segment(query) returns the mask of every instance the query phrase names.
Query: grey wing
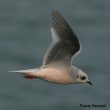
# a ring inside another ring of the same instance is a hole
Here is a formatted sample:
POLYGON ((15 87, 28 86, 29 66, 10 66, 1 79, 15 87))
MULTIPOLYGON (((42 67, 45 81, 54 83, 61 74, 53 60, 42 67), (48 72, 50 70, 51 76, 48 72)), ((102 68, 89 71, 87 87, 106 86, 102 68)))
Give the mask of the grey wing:
POLYGON ((54 10, 53 12, 52 10, 52 21, 51 32, 53 40, 47 52, 44 57, 43 65, 44 67, 52 64, 60 64, 58 63, 62 64, 60 63, 65 64, 71 64, 71 60, 73 55, 79 51, 80 47, 80 45, 78 39, 75 34, 70 27, 63 17, 60 15, 58 11, 54 10))

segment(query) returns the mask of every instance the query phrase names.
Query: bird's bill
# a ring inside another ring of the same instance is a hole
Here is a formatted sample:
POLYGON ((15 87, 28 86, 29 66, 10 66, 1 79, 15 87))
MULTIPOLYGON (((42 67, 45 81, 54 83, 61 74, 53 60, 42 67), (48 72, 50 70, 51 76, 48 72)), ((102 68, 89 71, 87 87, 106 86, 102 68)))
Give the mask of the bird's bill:
POLYGON ((88 84, 93 85, 93 83, 89 81, 87 81, 88 84))

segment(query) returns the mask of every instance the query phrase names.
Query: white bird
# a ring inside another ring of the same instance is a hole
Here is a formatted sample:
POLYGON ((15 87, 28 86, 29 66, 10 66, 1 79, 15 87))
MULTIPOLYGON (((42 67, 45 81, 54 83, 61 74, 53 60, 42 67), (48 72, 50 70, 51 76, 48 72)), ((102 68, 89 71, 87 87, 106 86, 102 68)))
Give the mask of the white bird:
POLYGON ((59 12, 55 10, 53 10, 52 13, 52 20, 51 31, 52 37, 53 39, 49 48, 47 52, 44 57, 43 64, 40 68, 29 69, 25 70, 11 71, 12 72, 21 73, 25 78, 32 79, 38 78, 51 82, 61 84, 73 84, 84 83, 88 83, 91 85, 93 84, 89 81, 88 77, 85 72, 84 72, 80 69, 72 65, 72 60, 74 56, 76 56, 77 52, 78 54, 80 49, 80 44, 78 39, 75 34, 72 30, 68 24, 59 12))

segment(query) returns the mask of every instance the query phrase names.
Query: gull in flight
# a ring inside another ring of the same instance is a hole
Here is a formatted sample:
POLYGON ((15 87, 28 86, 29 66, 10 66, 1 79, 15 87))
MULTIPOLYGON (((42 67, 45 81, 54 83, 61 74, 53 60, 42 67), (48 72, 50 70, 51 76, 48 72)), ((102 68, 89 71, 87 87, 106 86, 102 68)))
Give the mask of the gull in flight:
POLYGON ((53 39, 49 48, 46 53, 44 57, 42 66, 38 68, 24 70, 12 71, 10 72, 14 72, 22 74, 25 78, 32 79, 40 78, 41 79, 51 82, 59 84, 75 84, 84 83, 88 83, 91 85, 93 84, 89 81, 88 77, 85 72, 84 72, 80 69, 72 65, 72 60, 79 52, 80 48, 80 44, 78 39, 75 34, 66 21, 62 16, 57 10, 53 10, 52 13, 52 22, 51 29, 52 39, 53 39))

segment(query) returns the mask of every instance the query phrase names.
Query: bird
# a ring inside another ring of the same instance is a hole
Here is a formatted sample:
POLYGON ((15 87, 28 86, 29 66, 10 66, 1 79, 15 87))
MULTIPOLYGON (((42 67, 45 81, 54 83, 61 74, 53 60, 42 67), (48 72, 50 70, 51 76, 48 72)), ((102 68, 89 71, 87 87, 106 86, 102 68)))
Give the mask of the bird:
POLYGON ((45 55, 44 56, 42 66, 41 66, 37 68, 30 69, 24 70, 11 71, 9 72, 13 72, 21 74, 24 77, 28 79, 35 79, 39 78, 43 80, 58 84, 77 84, 88 83, 91 85, 93 84, 88 78, 87 74, 82 70, 75 66, 74 66, 72 62, 75 56, 80 52, 81 48, 80 43, 77 36, 76 36, 74 32, 62 15, 56 10, 52 10, 51 17, 51 29, 52 41, 45 55))

